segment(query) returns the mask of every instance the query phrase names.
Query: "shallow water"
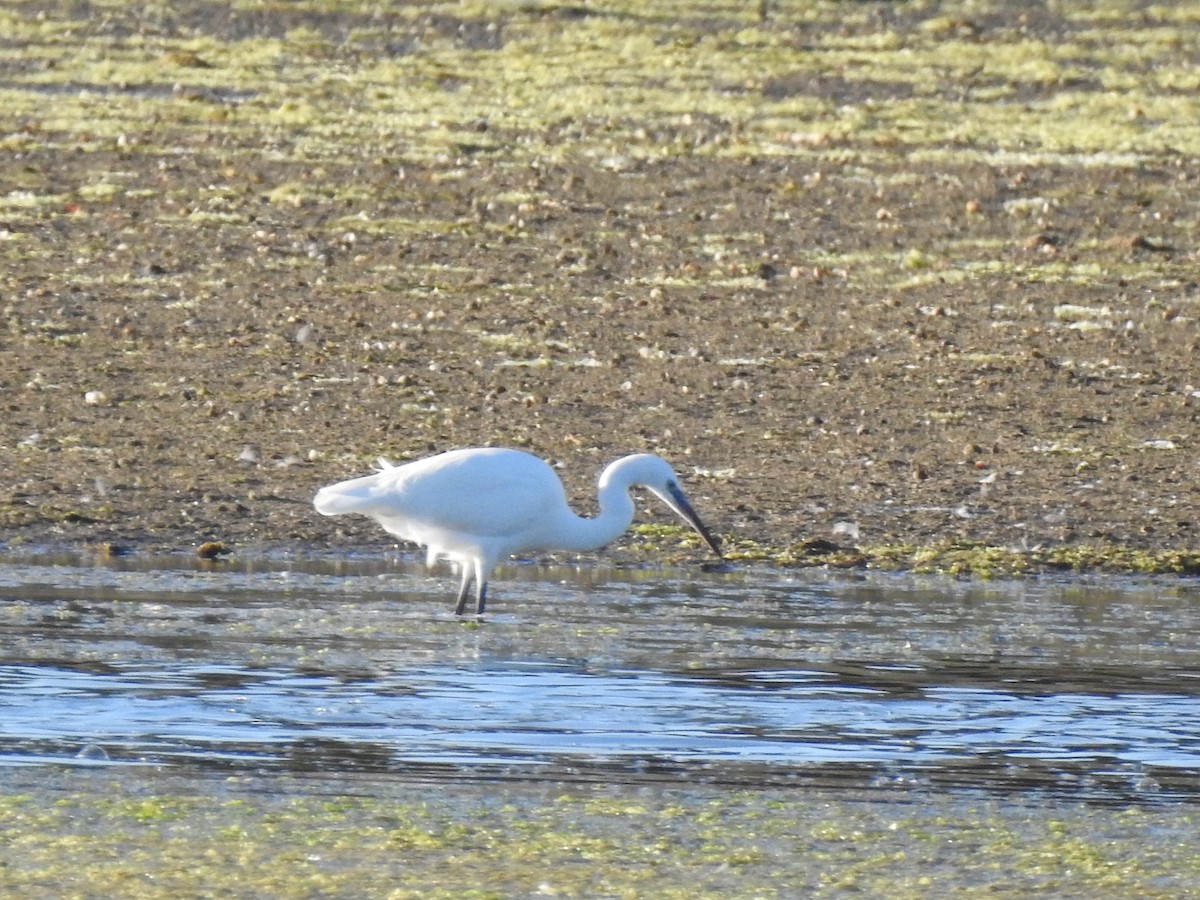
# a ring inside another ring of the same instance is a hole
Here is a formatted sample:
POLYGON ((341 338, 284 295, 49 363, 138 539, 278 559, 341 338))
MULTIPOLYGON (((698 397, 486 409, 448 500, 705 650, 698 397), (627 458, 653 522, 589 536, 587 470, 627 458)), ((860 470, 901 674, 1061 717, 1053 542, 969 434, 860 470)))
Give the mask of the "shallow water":
POLYGON ((28 555, 0 563, 0 766, 54 764, 293 774, 393 773, 423 779, 505 778, 614 783, 677 782, 741 785, 818 785, 873 790, 949 788, 1126 802, 1200 798, 1200 607, 1193 583, 1023 581, 997 584, 748 569, 719 573, 513 565, 499 573, 491 613, 480 623, 451 615, 454 579, 401 558, 346 560, 272 558, 210 565, 170 557, 90 561, 28 555))

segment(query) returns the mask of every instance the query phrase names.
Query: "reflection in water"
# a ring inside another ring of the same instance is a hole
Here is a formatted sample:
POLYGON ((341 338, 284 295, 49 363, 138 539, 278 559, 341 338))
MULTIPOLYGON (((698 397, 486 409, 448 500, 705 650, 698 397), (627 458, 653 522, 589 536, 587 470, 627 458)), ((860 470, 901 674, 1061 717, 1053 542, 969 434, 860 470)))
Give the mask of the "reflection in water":
POLYGON ((833 783, 978 787, 1116 797, 1200 796, 1200 616, 1186 586, 1017 583, 987 586, 881 577, 862 581, 791 578, 773 570, 688 576, 686 591, 663 572, 514 568, 519 583, 497 596, 496 614, 480 625, 453 620, 442 608, 439 579, 388 560, 342 564, 336 575, 318 561, 260 560, 244 568, 67 566, 27 560, 0 567, 0 604, 6 616, 0 659, 0 764, 67 760, 90 765, 144 764, 321 771, 403 772, 408 777, 499 777, 794 784, 833 783))

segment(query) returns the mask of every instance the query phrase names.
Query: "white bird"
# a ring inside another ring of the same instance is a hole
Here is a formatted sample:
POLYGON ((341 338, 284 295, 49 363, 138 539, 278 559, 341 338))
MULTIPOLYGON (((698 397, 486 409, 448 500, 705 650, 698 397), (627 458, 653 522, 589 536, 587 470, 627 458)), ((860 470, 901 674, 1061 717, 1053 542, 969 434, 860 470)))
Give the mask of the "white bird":
POLYGON ((635 454, 616 460, 603 470, 598 485, 600 513, 592 518, 579 517, 570 510, 561 481, 547 462, 523 451, 495 448, 475 448, 450 451, 397 467, 380 458, 380 472, 320 488, 313 501, 318 513, 329 516, 356 512, 374 519, 389 533, 427 548, 427 562, 431 565, 442 556, 461 566, 461 582, 455 613, 461 616, 474 583, 477 615, 484 612, 488 580, 497 562, 518 553, 553 550, 584 551, 604 546, 626 531, 636 510, 629 492, 637 484, 650 490, 697 532, 718 557, 721 549, 688 502, 670 465, 655 454, 635 454))

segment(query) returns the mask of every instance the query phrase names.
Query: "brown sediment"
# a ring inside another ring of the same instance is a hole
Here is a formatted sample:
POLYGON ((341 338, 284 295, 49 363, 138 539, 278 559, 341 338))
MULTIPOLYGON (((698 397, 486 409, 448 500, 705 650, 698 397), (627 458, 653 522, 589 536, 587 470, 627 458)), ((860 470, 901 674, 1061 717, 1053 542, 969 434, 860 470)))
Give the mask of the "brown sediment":
POLYGON ((601 465, 626 452, 655 450, 676 464, 699 511, 737 555, 780 562, 1020 571, 1032 566, 1195 571, 1198 417, 1195 162, 1200 146, 1196 31, 1186 9, 1141 9, 1114 29, 1101 11, 980 12, 968 21, 921 7, 769 5, 765 20, 724 7, 660 6, 638 11, 435 5, 289 4, 260 15, 215 2, 162 9, 33 2, 8 15, 14 37, 0 58, 5 172, 0 198, 1 534, 11 544, 107 545, 148 549, 386 547, 389 538, 370 524, 318 518, 309 505, 317 486, 367 470, 377 455, 403 459, 470 444, 519 445, 558 463, 578 510, 587 513, 601 465))

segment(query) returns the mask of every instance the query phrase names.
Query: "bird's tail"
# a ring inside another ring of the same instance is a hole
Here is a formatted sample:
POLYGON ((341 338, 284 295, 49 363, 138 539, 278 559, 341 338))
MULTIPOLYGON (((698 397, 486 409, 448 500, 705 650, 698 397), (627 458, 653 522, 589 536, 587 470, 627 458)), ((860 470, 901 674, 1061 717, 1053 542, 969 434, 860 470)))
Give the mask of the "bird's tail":
POLYGON ((327 516, 355 513, 371 514, 378 499, 379 486, 379 474, 360 477, 321 488, 313 499, 314 506, 318 513, 327 516))

